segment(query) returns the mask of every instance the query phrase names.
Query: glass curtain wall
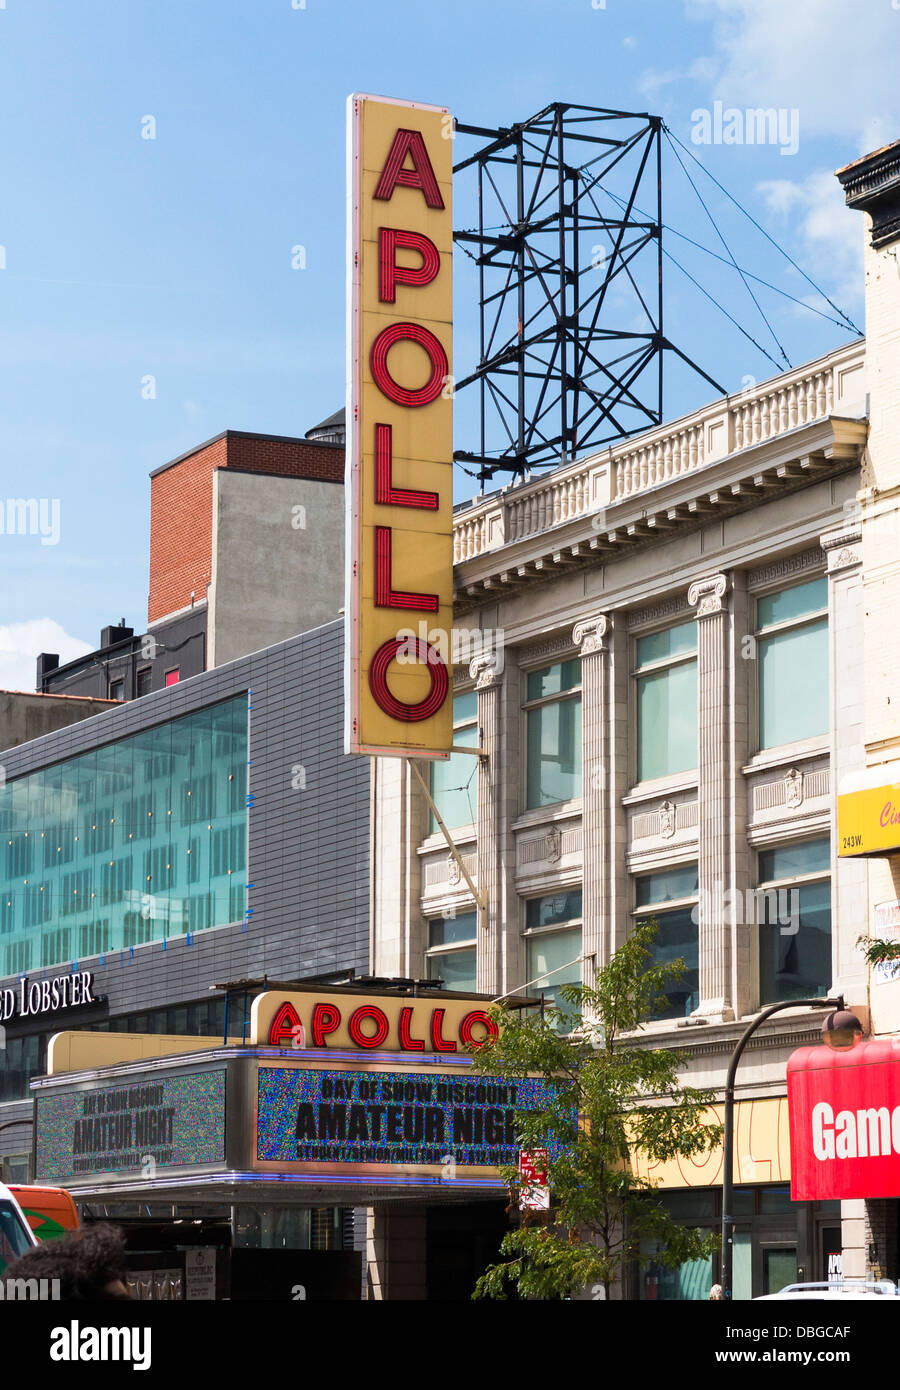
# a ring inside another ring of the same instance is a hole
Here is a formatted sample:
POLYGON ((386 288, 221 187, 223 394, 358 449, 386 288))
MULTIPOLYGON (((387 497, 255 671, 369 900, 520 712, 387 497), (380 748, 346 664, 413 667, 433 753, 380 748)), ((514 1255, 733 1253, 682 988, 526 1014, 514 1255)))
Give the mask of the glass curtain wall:
POLYGON ((246 696, 242 695, 11 781, 0 792, 0 974, 15 975, 243 919, 245 909, 248 717, 246 696))

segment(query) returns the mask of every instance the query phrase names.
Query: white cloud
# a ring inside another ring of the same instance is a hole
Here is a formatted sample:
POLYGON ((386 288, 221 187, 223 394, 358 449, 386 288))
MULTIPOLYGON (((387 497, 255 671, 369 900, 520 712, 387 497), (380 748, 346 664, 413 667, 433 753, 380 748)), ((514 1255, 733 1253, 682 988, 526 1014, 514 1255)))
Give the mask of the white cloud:
POLYGON ((35 687, 36 657, 42 652, 54 652, 59 654, 61 665, 94 649, 90 644, 67 634, 60 624, 48 617, 0 626, 0 690, 33 691, 35 687))
MULTIPOLYGON (((842 189, 830 170, 818 170, 799 182, 782 179, 759 182, 756 191, 771 218, 785 222, 789 220, 800 234, 806 255, 797 259, 815 268, 815 279, 827 283, 837 304, 856 318, 861 313, 863 234, 862 219, 848 214, 842 189)), ((820 308, 826 307, 817 296, 811 295, 806 301, 820 308)))
MULTIPOLYGON (((684 0, 688 18, 712 23, 712 52, 695 59, 681 71, 645 74, 643 86, 650 93, 675 80, 689 79, 708 87, 710 97, 734 106, 799 109, 801 137, 837 136, 853 141, 862 154, 900 136, 900 88, 895 77, 900 43, 900 8, 895 9, 891 0, 752 0, 684 0)), ((692 46, 701 48, 700 35, 692 46)))

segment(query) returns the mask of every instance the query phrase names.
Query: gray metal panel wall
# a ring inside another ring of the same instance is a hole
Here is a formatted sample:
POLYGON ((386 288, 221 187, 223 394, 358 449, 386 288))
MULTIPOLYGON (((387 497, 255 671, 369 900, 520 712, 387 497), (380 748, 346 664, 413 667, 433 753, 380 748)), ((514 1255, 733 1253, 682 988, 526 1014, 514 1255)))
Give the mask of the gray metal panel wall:
MULTIPOLYGON (((334 622, 0 754, 8 780, 251 689, 249 785, 253 800, 248 816, 250 923, 196 932, 189 947, 183 937, 173 938, 164 951, 159 942, 112 954, 100 965, 97 957, 79 961, 80 968, 95 971, 95 993, 109 997, 109 1014, 120 1014, 205 998, 212 983, 265 974, 278 979, 353 967, 366 971, 369 960, 369 759, 343 755, 342 622, 334 622)), ((77 1011, 56 1016, 53 1027, 77 1026, 77 1011)), ((57 973, 59 969, 30 971, 30 980, 57 973)))

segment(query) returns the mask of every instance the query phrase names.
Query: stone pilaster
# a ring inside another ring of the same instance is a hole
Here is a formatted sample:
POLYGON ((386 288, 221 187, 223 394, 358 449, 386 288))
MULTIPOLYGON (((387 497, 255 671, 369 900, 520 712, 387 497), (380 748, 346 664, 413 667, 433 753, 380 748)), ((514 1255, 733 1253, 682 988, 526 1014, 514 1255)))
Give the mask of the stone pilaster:
POLYGON ((611 775, 611 725, 609 705, 609 644, 613 619, 601 613, 578 621, 573 632, 573 639, 581 654, 582 712, 582 788, 583 926, 584 978, 585 984, 593 984, 595 972, 608 958, 609 928, 610 831, 612 794, 611 775))
POLYGON ((492 651, 479 654, 470 663, 470 674, 476 681, 478 713, 478 743, 485 755, 479 759, 477 782, 477 866, 476 885, 485 905, 484 911, 478 913, 477 964, 477 991, 497 996, 501 991, 501 868, 499 815, 502 780, 502 754, 500 734, 500 710, 503 666, 502 653, 492 651))
MULTIPOLYGON (((731 902, 736 905, 753 902, 754 860, 748 841, 748 788, 742 769, 750 762, 752 692, 757 679, 758 669, 753 633, 752 604, 748 589, 746 572, 739 571, 731 577, 731 622, 728 640, 731 678, 730 698, 731 712, 729 757, 729 838, 731 902)), ((757 968, 758 938, 754 924, 747 913, 732 909, 726 927, 731 942, 731 1005, 736 1018, 744 1017, 757 1007, 757 968)))
MULTIPOLYGON (((864 650, 865 614, 861 506, 849 504, 846 524, 820 536, 820 544, 827 557, 829 598, 830 750, 832 818, 836 826, 837 797, 846 778, 861 774, 866 769, 864 650)), ((867 934, 868 883, 883 889, 882 900, 895 897, 889 872, 876 861, 840 856, 837 833, 831 836, 833 986, 836 992, 843 992, 850 1006, 867 1001, 867 969, 856 941, 867 934)), ((880 900, 877 894, 870 901, 880 900)))
POLYGON ((725 597, 729 583, 725 574, 715 574, 691 584, 687 602, 696 609, 698 632, 698 758, 699 866, 699 945, 700 1001, 694 1015, 721 1020, 732 1019, 730 925, 725 914, 726 893, 730 886, 732 826, 729 743, 730 679, 728 615, 725 597))

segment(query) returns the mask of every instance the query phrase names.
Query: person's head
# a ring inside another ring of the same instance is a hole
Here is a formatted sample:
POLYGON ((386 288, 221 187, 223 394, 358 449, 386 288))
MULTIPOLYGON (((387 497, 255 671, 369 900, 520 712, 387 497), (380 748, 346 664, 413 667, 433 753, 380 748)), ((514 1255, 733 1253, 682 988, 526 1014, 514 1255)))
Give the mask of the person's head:
POLYGON ((722 1285, 718 1284, 714 1284, 711 1289, 709 1297, 709 1301, 715 1301, 724 1300, 724 1291, 722 1285))
POLYGON ((11 1263, 6 1270, 6 1278, 59 1280, 59 1299, 90 1301, 125 1299, 130 1297, 125 1286, 126 1273, 124 1236, 118 1228, 106 1223, 80 1229, 69 1236, 37 1246, 11 1263))

